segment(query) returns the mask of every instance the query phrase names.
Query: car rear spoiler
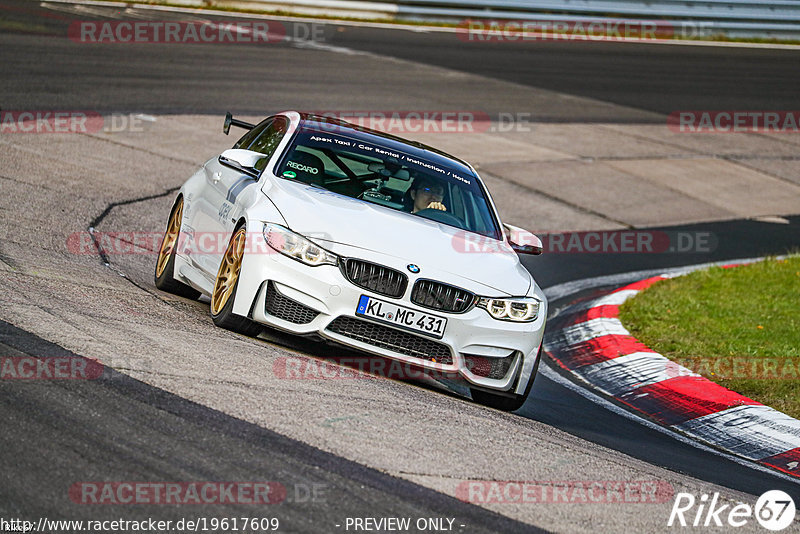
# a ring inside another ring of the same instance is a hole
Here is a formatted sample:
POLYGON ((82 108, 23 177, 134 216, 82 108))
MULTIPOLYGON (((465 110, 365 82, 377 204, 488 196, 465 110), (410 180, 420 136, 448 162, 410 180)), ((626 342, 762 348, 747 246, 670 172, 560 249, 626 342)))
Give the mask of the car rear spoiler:
POLYGON ((255 127, 255 125, 247 122, 236 119, 234 119, 231 113, 227 111, 225 118, 223 129, 223 134, 228 135, 231 126, 236 126, 244 129, 251 130, 255 127))

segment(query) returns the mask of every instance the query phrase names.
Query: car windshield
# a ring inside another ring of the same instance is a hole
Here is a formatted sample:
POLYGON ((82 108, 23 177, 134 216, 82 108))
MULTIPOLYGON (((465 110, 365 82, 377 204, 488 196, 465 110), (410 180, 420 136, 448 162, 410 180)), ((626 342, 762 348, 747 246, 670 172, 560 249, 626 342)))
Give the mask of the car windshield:
POLYGON ((281 177, 314 185, 336 193, 443 223, 460 229, 499 239, 499 229, 488 203, 484 190, 477 177, 462 164, 429 152, 416 149, 405 151, 398 148, 404 145, 396 142, 376 144, 381 138, 373 135, 369 141, 344 134, 303 129, 298 133, 293 143, 287 150, 275 173, 281 177), (424 154, 434 154, 430 159, 424 154))

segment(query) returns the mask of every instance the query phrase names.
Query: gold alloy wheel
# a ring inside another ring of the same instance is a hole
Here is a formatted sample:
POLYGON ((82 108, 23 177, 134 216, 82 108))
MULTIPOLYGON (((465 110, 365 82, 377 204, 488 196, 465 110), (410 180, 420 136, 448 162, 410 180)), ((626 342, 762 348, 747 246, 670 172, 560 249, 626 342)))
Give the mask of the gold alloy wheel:
POLYGON ((182 217, 183 203, 182 198, 177 205, 170 218, 161 246, 157 263, 156 276, 160 277, 163 273, 168 263, 173 250, 178 240, 182 217))
POLYGON ((224 255, 218 271, 211 299, 211 312, 214 316, 218 315, 225 306, 232 293, 238 279, 245 246, 246 236, 246 232, 245 228, 241 228, 233 235, 224 255))

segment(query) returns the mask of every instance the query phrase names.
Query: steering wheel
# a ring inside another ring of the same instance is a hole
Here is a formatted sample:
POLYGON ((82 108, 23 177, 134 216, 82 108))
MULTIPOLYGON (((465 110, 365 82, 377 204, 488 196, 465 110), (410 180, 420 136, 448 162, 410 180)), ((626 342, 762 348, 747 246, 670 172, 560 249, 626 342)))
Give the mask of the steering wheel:
POLYGON ((463 222, 457 217, 442 210, 430 208, 427 208, 416 212, 416 215, 418 215, 437 222, 441 222, 462 229, 466 229, 463 222))

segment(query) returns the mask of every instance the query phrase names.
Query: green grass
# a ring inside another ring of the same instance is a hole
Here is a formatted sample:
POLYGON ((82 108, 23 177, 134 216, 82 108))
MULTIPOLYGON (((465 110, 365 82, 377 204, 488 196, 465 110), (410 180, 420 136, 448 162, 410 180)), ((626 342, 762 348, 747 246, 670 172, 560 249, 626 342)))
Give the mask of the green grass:
POLYGON ((620 319, 631 334, 659 353, 728 388, 800 419, 800 255, 794 255, 782 260, 772 259, 730 269, 714 268, 659 282, 626 302, 620 309, 620 319))

